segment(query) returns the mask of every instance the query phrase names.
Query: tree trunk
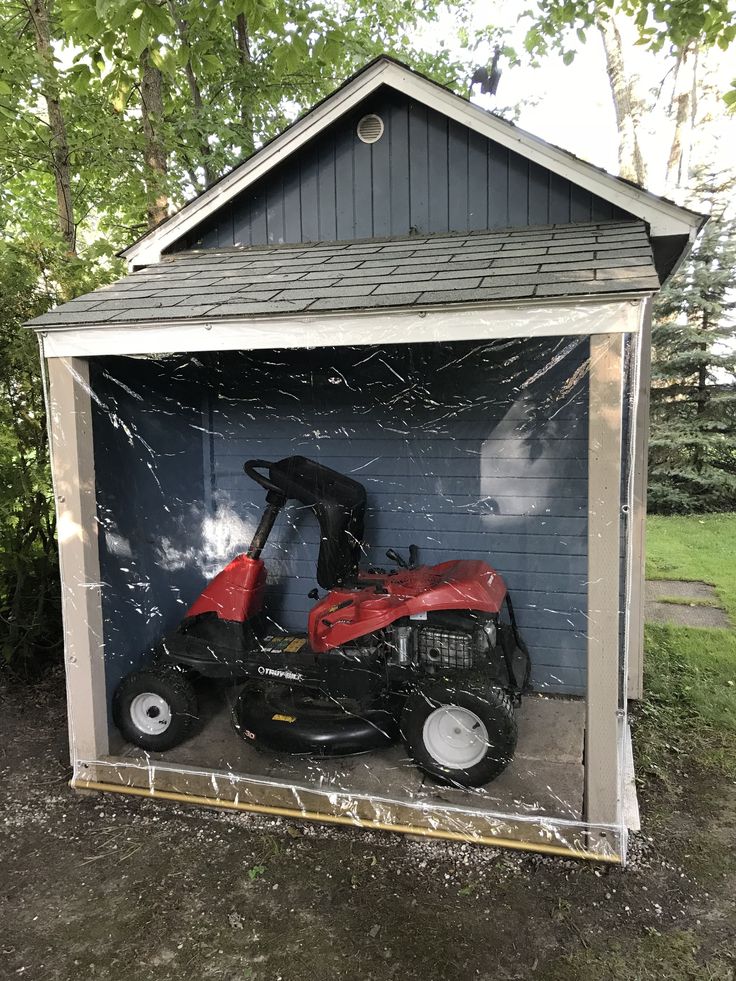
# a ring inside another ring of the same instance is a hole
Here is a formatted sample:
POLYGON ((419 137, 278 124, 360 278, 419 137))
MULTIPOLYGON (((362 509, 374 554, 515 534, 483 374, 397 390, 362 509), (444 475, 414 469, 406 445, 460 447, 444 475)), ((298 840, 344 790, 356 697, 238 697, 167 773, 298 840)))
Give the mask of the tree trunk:
POLYGON ((60 102, 58 73, 56 68, 51 41, 49 6, 46 0, 24 0, 34 28, 36 50, 42 64, 42 94, 46 103, 51 135, 52 162, 56 191, 58 227, 72 254, 76 254, 76 236, 71 179, 70 154, 64 116, 60 102))
POLYGON ((251 59, 250 42, 246 18, 244 12, 237 15, 235 24, 236 28, 236 41, 239 54, 239 59, 242 67, 251 59))
MULTIPOLYGON (((708 344, 706 339, 709 331, 709 316, 704 310, 699 328, 699 332, 705 339, 697 345, 701 358, 697 370, 697 381, 696 414, 699 419, 705 415, 708 397, 707 384, 707 362, 708 344)), ((695 444, 693 456, 693 465, 696 472, 701 472, 703 465, 703 447, 699 444, 695 444)))
POLYGON ((141 76, 141 102, 143 129, 145 142, 144 155, 146 171, 147 214, 149 229, 164 221, 168 213, 168 198, 165 186, 167 170, 167 155, 160 133, 161 122, 163 117, 163 81, 161 71, 151 62, 149 49, 145 49, 140 58, 141 76))
MULTIPOLYGON (((235 39, 242 76, 242 80, 245 81, 245 70, 251 59, 250 38, 245 14, 241 13, 235 19, 235 39)), ((243 149, 246 155, 250 155, 254 149, 253 126, 252 116, 248 107, 246 96, 246 85, 240 84, 240 119, 242 132, 244 137, 243 144, 243 149)))
MULTIPOLYGON (((200 149, 205 176, 205 186, 211 185, 217 176, 211 162, 211 148, 206 134, 203 127, 204 119, 204 106, 200 86, 192 65, 191 58, 188 57, 185 66, 185 72, 194 110, 194 114, 201 137, 200 142, 200 149)), ((189 35, 189 24, 179 14, 175 0, 169 0, 169 8, 177 30, 180 41, 190 52, 189 35)))
POLYGON ((599 16, 597 25, 602 38, 605 53, 607 70, 614 105, 619 139, 619 172, 621 176, 643 186, 646 179, 646 168, 638 137, 638 133, 643 111, 643 102, 637 93, 637 81, 635 77, 627 75, 624 63, 622 39, 613 15, 609 14, 604 18, 599 16))
POLYGON ((686 185, 689 177, 690 152, 695 114, 697 109, 697 72, 698 50, 696 42, 691 41, 678 51, 672 99, 670 109, 674 117, 674 131, 668 159, 665 184, 667 192, 671 192, 686 185))

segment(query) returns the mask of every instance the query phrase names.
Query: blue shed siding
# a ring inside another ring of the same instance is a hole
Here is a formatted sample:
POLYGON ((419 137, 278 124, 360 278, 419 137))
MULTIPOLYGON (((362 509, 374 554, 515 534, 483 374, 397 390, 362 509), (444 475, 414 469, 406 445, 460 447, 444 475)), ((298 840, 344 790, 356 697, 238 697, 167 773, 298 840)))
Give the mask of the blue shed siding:
POLYGON ((471 231, 519 226, 626 219, 632 216, 602 199, 438 113, 391 90, 382 89, 218 211, 170 249, 203 248, 355 239, 404 235, 471 231), (375 144, 364 144, 356 137, 356 122, 367 112, 377 112, 385 122, 384 136, 375 144))
POLYGON ((205 586, 205 576, 193 557, 201 553, 204 522, 204 474, 209 465, 203 458, 201 394, 171 361, 161 363, 127 358, 90 358, 93 427, 106 681, 109 695, 123 676, 146 659, 152 646, 182 617, 193 596, 205 586))
MULTIPOLYGON (((587 545, 587 340, 541 339, 477 345, 468 343, 218 355, 150 362, 124 358, 93 359, 94 423, 106 668, 110 689, 179 618, 211 575, 247 545, 263 506, 263 492, 243 475, 242 462, 249 457, 279 458, 300 452, 363 481, 368 492, 366 562, 385 565, 385 548, 419 544, 422 562, 434 563, 458 556, 484 559, 498 568, 508 583, 533 658, 535 684, 545 689, 583 693, 585 684, 587 545)), ((265 555, 270 575, 270 608, 284 626, 304 628, 320 536, 311 512, 292 504, 278 521, 265 555)))
MULTIPOLYGON (((263 505, 264 492, 244 476, 241 463, 251 457, 274 459, 299 453, 362 480, 367 490, 366 561, 385 566, 387 546, 406 551, 410 542, 419 545, 421 562, 436 563, 458 555, 489 560, 506 578, 534 663, 534 681, 540 688, 581 693, 585 686, 587 547, 587 340, 541 339, 477 345, 465 343, 231 355, 216 360, 206 423, 211 443, 211 506, 225 552, 211 555, 212 569, 247 545, 263 505)), ((314 582, 319 531, 309 510, 292 504, 278 521, 264 555, 270 571, 270 611, 283 626, 303 629, 314 582)))

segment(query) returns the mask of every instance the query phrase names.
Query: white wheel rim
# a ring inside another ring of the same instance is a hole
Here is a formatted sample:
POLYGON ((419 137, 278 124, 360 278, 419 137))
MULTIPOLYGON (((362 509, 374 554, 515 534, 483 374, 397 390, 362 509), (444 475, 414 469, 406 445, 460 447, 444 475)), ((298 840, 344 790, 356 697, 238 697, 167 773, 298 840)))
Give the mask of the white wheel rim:
POLYGON ((138 730, 149 735, 154 735, 162 733, 168 729, 171 722, 171 710, 167 701, 159 695, 153 692, 145 692, 136 696, 132 701, 130 707, 130 716, 133 723, 138 730))
POLYGON ((423 739, 426 750, 438 764, 448 769, 468 769, 481 761, 487 753, 489 743, 487 730, 481 719, 473 712, 461 706, 453 705, 445 705, 437 708, 426 718, 423 729, 423 739))

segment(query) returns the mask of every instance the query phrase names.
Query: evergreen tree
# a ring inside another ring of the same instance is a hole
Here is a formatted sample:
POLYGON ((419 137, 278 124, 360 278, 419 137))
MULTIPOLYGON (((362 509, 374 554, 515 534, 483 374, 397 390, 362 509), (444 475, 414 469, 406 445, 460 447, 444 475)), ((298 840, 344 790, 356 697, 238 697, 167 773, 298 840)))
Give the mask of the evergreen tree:
POLYGON ((736 305, 736 223, 716 214, 712 217, 687 261, 657 297, 654 312, 650 451, 649 464, 649 509, 660 513, 736 510, 736 335, 732 313, 736 305))

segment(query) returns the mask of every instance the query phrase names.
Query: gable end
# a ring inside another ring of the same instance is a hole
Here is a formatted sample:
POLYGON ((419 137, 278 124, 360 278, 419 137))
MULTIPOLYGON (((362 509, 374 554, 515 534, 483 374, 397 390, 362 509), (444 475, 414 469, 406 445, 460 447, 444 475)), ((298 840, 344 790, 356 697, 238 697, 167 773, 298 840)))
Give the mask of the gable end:
POLYGON ((633 216, 600 197, 440 113, 384 86, 327 128, 323 133, 209 216, 168 248, 168 253, 188 249, 333 241, 470 231, 551 224, 629 219, 633 216), (367 114, 377 114, 385 125, 382 137, 375 143, 364 143, 357 135, 357 123, 367 114))

